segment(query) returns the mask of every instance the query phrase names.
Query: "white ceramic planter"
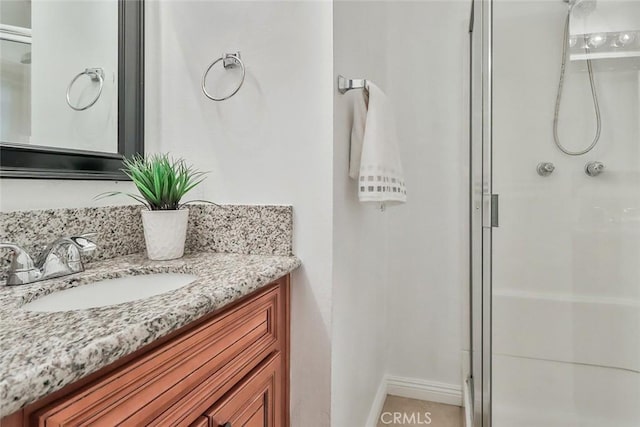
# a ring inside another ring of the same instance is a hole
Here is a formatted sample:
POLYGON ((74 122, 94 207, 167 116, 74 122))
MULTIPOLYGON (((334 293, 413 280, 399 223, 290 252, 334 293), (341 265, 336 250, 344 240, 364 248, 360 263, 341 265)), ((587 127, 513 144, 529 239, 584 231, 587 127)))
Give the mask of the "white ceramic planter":
POLYGON ((146 210, 141 211, 148 259, 152 260, 167 260, 179 258, 183 256, 186 237, 189 209, 182 209, 180 210, 152 211, 146 210))

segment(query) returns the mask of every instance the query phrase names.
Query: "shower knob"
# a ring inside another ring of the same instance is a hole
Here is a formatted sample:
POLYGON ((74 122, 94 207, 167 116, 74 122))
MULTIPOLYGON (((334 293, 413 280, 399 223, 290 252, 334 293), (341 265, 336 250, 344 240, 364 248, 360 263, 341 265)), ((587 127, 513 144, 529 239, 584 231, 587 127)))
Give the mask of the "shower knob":
POLYGON ((545 177, 550 175, 555 169, 555 167, 553 163, 549 162, 542 162, 537 165, 537 173, 541 176, 545 177))
POLYGON ((585 165, 585 172, 588 176, 593 177, 594 177, 600 174, 604 171, 605 167, 603 163, 596 161, 592 161, 594 162, 590 162, 585 165))

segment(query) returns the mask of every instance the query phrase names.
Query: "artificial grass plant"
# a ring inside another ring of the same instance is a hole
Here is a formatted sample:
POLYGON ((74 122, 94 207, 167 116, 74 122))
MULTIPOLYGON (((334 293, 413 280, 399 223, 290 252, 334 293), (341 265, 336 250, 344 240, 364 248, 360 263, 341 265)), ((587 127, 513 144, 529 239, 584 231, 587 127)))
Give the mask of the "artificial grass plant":
POLYGON ((201 172, 186 164, 185 159, 173 159, 167 154, 152 154, 145 157, 138 155, 123 160, 123 166, 122 170, 133 182, 139 191, 139 195, 123 192, 109 192, 101 194, 99 198, 117 195, 125 195, 144 205, 148 209, 153 211, 170 210, 178 210, 190 203, 198 201, 205 202, 201 200, 197 200, 181 203, 182 197, 205 179, 206 172, 201 172))

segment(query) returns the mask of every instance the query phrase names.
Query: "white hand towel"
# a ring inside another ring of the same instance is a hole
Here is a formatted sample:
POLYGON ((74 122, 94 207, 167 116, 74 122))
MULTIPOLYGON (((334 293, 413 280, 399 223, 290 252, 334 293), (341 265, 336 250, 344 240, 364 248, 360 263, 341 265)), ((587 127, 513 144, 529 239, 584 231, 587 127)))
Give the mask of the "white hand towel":
POLYGON ((367 90, 362 91, 363 96, 356 96, 354 104, 354 117, 351 138, 350 177, 358 180, 358 197, 361 202, 372 202, 385 203, 389 202, 402 203, 406 202, 406 191, 404 175, 398 149, 396 126, 392 108, 384 92, 372 83, 368 81, 367 90))

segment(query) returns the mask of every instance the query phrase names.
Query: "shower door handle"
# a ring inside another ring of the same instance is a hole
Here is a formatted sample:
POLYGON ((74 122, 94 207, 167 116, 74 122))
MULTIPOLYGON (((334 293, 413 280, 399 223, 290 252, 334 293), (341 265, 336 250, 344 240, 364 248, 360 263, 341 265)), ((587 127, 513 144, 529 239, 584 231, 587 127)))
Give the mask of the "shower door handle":
POLYGON ((499 227, 499 194, 483 194, 483 227, 490 228, 499 227))
POLYGON ((499 195, 497 194, 491 194, 491 221, 490 226, 493 227, 499 227, 499 195))

